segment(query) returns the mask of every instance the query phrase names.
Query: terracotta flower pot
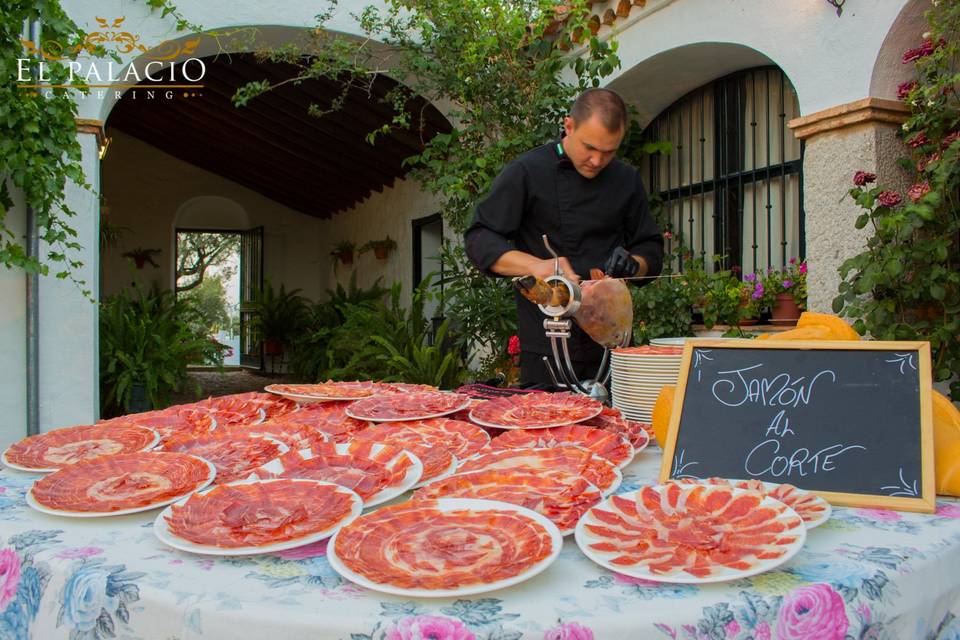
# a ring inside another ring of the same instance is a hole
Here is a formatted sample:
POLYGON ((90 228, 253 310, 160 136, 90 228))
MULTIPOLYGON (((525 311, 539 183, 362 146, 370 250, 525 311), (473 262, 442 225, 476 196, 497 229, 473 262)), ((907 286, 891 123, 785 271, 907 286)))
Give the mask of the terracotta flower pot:
POLYGON ((340 262, 345 265, 349 265, 353 263, 353 251, 341 251, 338 255, 340 262))
POLYGON ((274 339, 266 339, 264 342, 264 354, 267 356, 277 356, 283 354, 283 347, 281 341, 274 339))
POLYGON ((388 258, 389 253, 389 249, 385 247, 377 247, 373 250, 376 259, 380 260, 384 260, 388 258))
POLYGON ((792 294, 784 293, 779 293, 771 310, 771 324, 778 325, 792 325, 796 323, 800 316, 801 310, 794 300, 792 294))

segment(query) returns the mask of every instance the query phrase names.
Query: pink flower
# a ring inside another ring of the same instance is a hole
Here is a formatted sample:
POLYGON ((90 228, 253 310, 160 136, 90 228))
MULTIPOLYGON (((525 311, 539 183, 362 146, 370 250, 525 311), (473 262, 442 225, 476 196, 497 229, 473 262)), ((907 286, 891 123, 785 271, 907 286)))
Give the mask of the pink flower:
POLYGON ((853 178, 853 183, 857 186, 863 187, 867 184, 876 181, 876 175, 872 173, 861 171, 856 171, 853 178))
POLYGON ((960 519, 960 504, 950 503, 938 503, 936 511, 936 515, 943 517, 954 519, 960 519))
POLYGON ((544 640, 594 640, 594 634, 590 629, 575 622, 568 622, 547 631, 544 636, 544 640))
POLYGON ((664 240, 665 239, 669 239, 673 237, 673 235, 671 232, 667 231, 663 233, 664 240))
POLYGON ((510 337, 508 344, 508 355, 519 355, 521 352, 521 347, 519 338, 516 334, 510 337))
POLYGON ((921 132, 912 138, 907 142, 908 146, 914 149, 926 144, 931 143, 925 132, 921 132))
POLYGON ((328 540, 322 540, 310 544, 295 548, 276 552, 274 555, 286 560, 298 560, 311 558, 325 556, 327 552, 327 546, 328 540))
POLYGON ((743 279, 748 282, 754 282, 756 279, 756 274, 746 274, 743 279))
POLYGON ((727 637, 735 637, 741 630, 739 623, 735 620, 731 620, 725 627, 727 637))
POLYGON ((754 631, 754 640, 771 640, 771 632, 769 624, 766 622, 760 622, 755 626, 754 631))
POLYGON ((776 628, 776 637, 780 640, 843 640, 849 625, 843 599, 831 586, 822 583, 797 588, 784 598, 778 613, 776 628))
POLYGON ((416 616, 402 619, 398 623, 387 630, 385 636, 386 640, 475 640, 476 636, 458 620, 436 616, 416 616))
POLYGON ((879 193, 877 197, 878 202, 883 206, 888 207, 894 207, 898 205, 902 202, 902 198, 899 193, 890 190, 886 190, 879 193))
POLYGON ((860 516, 869 519, 882 522, 896 522, 901 520, 901 515, 894 511, 879 509, 869 509, 864 508, 860 509, 856 509, 855 513, 860 516))
POLYGON ((83 559, 103 553, 103 549, 98 547, 81 547, 77 548, 67 549, 60 552, 55 555, 56 558, 65 559, 83 559))
POLYGON ((755 301, 763 297, 764 293, 764 289, 763 285, 759 282, 757 282, 754 288, 754 290, 751 296, 755 301))
POLYGON ((0 551, 0 613, 4 610, 9 602, 15 597, 19 583, 21 572, 21 566, 20 559, 12 548, 5 548, 0 551))
POLYGON ((801 274, 806 274, 807 272, 807 266, 806 262, 804 262, 800 264, 798 269, 801 274))
POLYGON ((918 86, 917 81, 913 80, 911 81, 902 83, 898 86, 897 91, 897 95, 898 99, 902 100, 906 99, 910 92, 918 86))
POLYGON ((797 263, 797 258, 793 257, 794 258, 790 258, 788 262, 792 265, 797 263))
POLYGON ((908 189, 907 194, 913 202, 917 202, 930 192, 931 188, 929 182, 923 181, 924 182, 917 183, 913 185, 908 189))

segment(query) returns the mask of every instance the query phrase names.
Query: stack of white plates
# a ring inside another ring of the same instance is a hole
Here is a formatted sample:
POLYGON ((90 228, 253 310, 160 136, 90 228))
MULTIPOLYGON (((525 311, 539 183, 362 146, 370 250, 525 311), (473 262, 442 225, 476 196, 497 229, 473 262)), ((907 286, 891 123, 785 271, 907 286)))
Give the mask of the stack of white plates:
POLYGON ((675 385, 678 379, 683 350, 681 346, 644 346, 615 349, 611 355, 611 390, 613 406, 621 411, 628 419, 640 422, 651 423, 653 407, 662 387, 666 385, 675 385))

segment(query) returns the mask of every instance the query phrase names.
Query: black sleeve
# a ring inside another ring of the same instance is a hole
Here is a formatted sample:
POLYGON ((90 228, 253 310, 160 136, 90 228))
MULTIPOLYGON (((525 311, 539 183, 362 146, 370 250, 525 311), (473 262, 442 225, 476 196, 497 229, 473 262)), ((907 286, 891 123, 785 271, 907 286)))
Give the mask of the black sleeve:
POLYGON ((468 257, 478 269, 490 275, 495 275, 489 269, 505 253, 513 249, 512 241, 521 223, 527 194, 525 170, 519 162, 513 162, 505 167, 501 173, 495 178, 489 191, 476 207, 473 219, 464 236, 465 248, 468 257))
POLYGON ((664 252, 664 242, 663 237, 650 211, 647 195, 640 176, 636 174, 637 205, 631 212, 627 220, 626 229, 626 248, 631 254, 644 258, 649 268, 647 275, 652 276, 659 275, 662 271, 664 252))

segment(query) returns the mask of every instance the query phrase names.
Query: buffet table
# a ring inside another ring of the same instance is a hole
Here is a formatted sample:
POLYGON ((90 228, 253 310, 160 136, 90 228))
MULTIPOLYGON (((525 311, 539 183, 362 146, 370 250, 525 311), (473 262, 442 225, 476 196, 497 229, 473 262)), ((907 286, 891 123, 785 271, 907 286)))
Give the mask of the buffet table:
MULTIPOLYGON (((585 558, 570 535, 557 562, 536 578, 507 589, 461 599, 429 600, 392 597, 355 586, 334 573, 325 557, 325 542, 271 555, 234 558, 193 555, 167 548, 154 537, 151 524, 158 511, 107 518, 65 518, 40 514, 26 506, 23 495, 37 476, 4 469, 0 474, 0 638, 76 639, 149 638, 414 640, 422 638, 460 640, 560 639, 564 640, 662 638, 687 639, 731 639, 954 638, 960 636, 960 503, 940 499, 935 515, 836 507, 831 521, 810 532, 802 552, 775 571, 730 583, 700 586, 660 584, 613 574, 585 558)), ((625 469, 621 493, 651 482, 659 470, 660 451, 652 446, 625 469)))

